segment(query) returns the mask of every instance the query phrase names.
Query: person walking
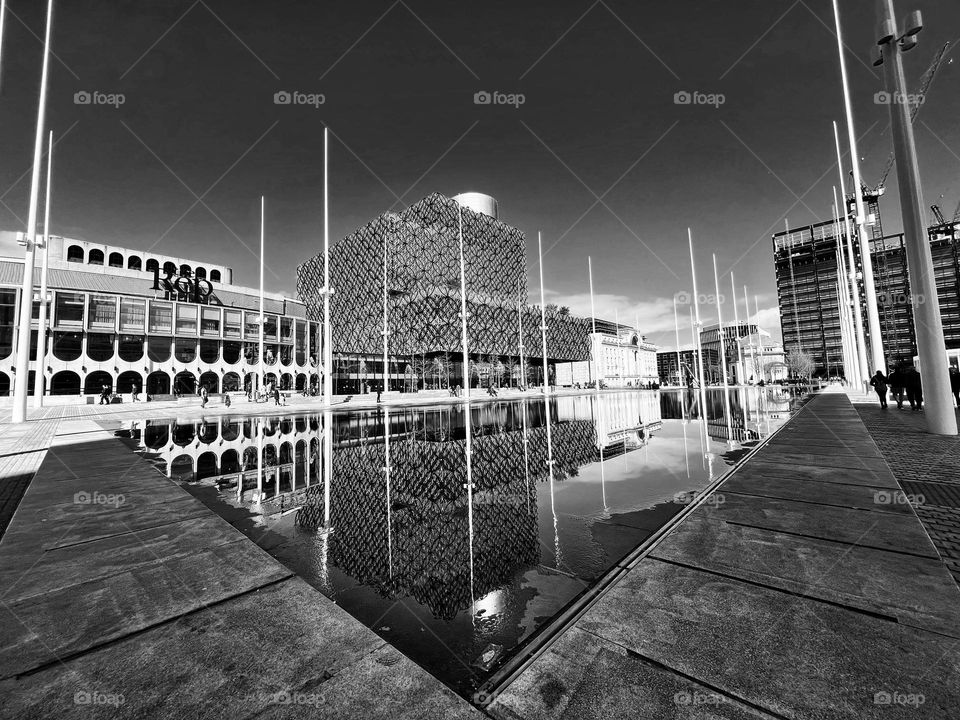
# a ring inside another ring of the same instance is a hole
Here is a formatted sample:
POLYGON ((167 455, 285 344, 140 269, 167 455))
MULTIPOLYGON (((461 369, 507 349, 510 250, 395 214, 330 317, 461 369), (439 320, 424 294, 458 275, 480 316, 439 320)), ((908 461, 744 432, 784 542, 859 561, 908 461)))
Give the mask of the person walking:
POLYGON ((137 402, 140 400, 139 395, 139 389, 138 384, 134 382, 131 385, 131 402, 137 402))
POLYGON ((949 374, 952 394, 953 393, 957 407, 960 407, 960 371, 957 367, 951 366, 949 370, 949 374))
POLYGON ((873 386, 879 398, 882 409, 887 409, 887 404, 886 396, 887 390, 887 378, 883 375, 882 371, 878 369, 876 373, 870 381, 870 385, 873 386))
POLYGON ((108 385, 104 384, 101 391, 99 404, 109 404, 110 388, 108 385))
POLYGON ((896 400, 898 409, 902 409, 904 394, 904 374, 902 368, 898 366, 894 368, 894 371, 888 377, 888 382, 893 399, 896 400))
POLYGON ((904 387, 906 391, 908 400, 913 411, 918 411, 922 409, 922 392, 921 375, 914 366, 908 366, 904 372, 904 387))
POLYGON ((201 385, 200 393, 201 401, 201 407, 204 408, 206 407, 208 400, 208 393, 206 385, 201 385))

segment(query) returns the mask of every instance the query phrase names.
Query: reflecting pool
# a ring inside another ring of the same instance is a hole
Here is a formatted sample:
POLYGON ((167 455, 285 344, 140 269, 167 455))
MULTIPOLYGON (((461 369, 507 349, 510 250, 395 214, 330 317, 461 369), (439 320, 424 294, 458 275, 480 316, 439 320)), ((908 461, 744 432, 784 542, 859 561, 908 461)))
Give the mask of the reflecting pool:
POLYGON ((470 406, 386 407, 375 410, 272 416, 226 416, 199 420, 144 420, 125 423, 118 432, 137 450, 312 585, 456 690, 468 695, 545 624, 684 507, 713 480, 728 471, 752 446, 782 425, 801 401, 790 390, 775 387, 722 390, 609 392, 497 401, 470 406))

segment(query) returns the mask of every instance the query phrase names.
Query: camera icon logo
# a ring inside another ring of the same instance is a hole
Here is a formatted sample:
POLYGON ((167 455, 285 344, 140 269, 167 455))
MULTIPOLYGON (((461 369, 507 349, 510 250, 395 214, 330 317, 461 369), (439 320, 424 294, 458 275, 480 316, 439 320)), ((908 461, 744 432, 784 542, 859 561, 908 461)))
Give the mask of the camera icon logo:
POLYGON ((874 94, 874 103, 880 105, 889 105, 891 102, 891 94, 886 91, 879 91, 874 94))
POLYGON ((81 105, 87 105, 91 104, 92 100, 91 94, 87 91, 79 91, 74 94, 73 98, 74 104, 81 105))
POLYGON ((273 98, 274 104, 279 105, 287 105, 291 104, 292 100, 292 94, 286 91, 279 91, 274 94, 273 98))
POLYGON ((888 491, 876 491, 874 494, 874 498, 875 504, 882 505, 889 505, 893 503, 893 494, 888 491))
POLYGON ((80 491, 75 493, 73 498, 74 504, 92 504, 92 498, 89 492, 84 491, 80 491))
POLYGON ((481 105, 488 105, 492 103, 492 94, 486 91, 479 91, 474 94, 474 104, 481 105))
POLYGON ((880 691, 874 694, 874 703, 877 705, 888 705, 892 704, 892 697, 890 693, 885 691, 880 691))
POLYGON ((690 293, 686 291, 681 291, 676 293, 674 297, 678 305, 686 305, 691 303, 692 298, 690 293))
POLYGON ((673 98, 675 104, 680 105, 687 105, 692 103, 692 99, 691 93, 687 91, 679 91, 674 94, 673 98))

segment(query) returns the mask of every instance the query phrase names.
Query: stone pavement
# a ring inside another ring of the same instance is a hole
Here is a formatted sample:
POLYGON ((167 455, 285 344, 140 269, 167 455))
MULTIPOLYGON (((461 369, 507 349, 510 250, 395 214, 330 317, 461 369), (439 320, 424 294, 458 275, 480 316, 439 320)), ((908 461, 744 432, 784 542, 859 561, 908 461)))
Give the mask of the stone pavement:
MULTIPOLYGON (((0 718, 243 718, 284 716, 334 718, 480 718, 479 712, 328 599, 307 585, 224 521, 89 419, 62 421, 0 544, 0 718)), ((21 433, 11 441, 39 445, 50 421, 35 422, 3 431, 21 433)))
POLYGON ((816 396, 780 431, 644 555, 621 569, 620 579, 497 695, 486 711, 499 720, 519 718, 952 718, 960 707, 960 593, 855 408, 841 391, 816 396))
MULTIPOLYGON (((914 503, 918 515, 943 560, 960 584, 960 438, 942 436, 929 433, 924 412, 913 412, 905 402, 905 410, 897 410, 896 405, 890 401, 888 409, 882 410, 876 397, 853 399, 860 417, 875 440, 902 488, 914 503)), ((956 412, 960 424, 960 408, 956 412)))
POLYGON ((0 432, 0 537, 1 539, 31 479, 43 460, 57 426, 56 421, 41 421, 18 425, 4 426, 0 432))

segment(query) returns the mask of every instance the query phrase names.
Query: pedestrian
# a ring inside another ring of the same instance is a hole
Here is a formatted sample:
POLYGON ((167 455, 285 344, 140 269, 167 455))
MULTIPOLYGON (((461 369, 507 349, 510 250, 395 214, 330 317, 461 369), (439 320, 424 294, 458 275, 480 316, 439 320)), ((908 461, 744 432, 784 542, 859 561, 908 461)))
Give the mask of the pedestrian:
POLYGON ((893 372, 888 377, 888 383, 890 388, 892 399, 896 400, 898 409, 902 409, 904 394, 904 373, 902 367, 895 367, 893 372))
POLYGON ((229 393, 225 393, 224 396, 224 403, 223 403, 225 407, 230 407, 231 405, 231 399, 229 393))
POLYGON ((278 406, 280 405, 280 391, 275 385, 271 384, 272 389, 272 394, 275 401, 275 405, 278 406))
POLYGON ((200 391, 201 403, 201 407, 204 408, 206 407, 208 400, 208 393, 206 385, 201 385, 200 391))
POLYGON ((950 366, 949 373, 951 389, 954 396, 957 406, 960 407, 960 369, 954 366, 950 366))
POLYGON ((882 410, 887 408, 887 402, 886 398, 887 390, 887 378, 883 375, 882 371, 878 369, 876 373, 870 381, 870 385, 874 387, 880 401, 882 410))
POLYGON ((137 383, 131 383, 131 402, 139 402, 139 389, 137 383))
POLYGON ((921 375, 913 365, 907 367, 904 373, 904 388, 906 391, 907 397, 913 411, 918 411, 922 409, 922 390, 921 375))
POLYGON ((110 389, 108 385, 104 384, 101 391, 99 404, 109 404, 110 389))

